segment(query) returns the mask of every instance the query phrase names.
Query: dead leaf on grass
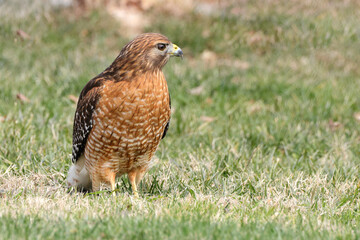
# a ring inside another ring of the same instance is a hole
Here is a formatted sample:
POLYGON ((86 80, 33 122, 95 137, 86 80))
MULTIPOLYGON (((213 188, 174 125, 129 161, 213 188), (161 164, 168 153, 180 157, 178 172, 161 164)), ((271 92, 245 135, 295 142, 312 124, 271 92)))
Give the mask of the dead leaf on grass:
POLYGON ((206 50, 201 53, 201 60, 207 65, 213 66, 215 65, 217 61, 217 57, 216 53, 209 50, 206 50))
POLYGON ((360 112, 357 112, 353 114, 353 116, 355 119, 356 120, 360 122, 360 112))
POLYGON ((331 118, 328 123, 328 125, 330 129, 330 130, 335 131, 343 127, 343 124, 339 122, 335 121, 334 122, 331 118))
POLYGON ((202 37, 206 38, 210 37, 211 33, 209 29, 204 29, 201 34, 202 36, 202 37))
POLYGON ((30 35, 24 31, 20 29, 19 28, 16 32, 17 35, 23 40, 29 39, 30 37, 30 35))
POLYGON ((212 104, 213 103, 213 99, 211 98, 206 98, 205 102, 208 104, 212 104))
POLYGON ((201 95, 204 91, 204 86, 202 85, 199 86, 191 89, 190 88, 189 93, 192 95, 201 95))
POLYGON ((265 107, 265 105, 260 101, 251 100, 246 103, 247 105, 247 111, 249 114, 253 114, 258 112, 264 109, 265 107))
POLYGON ((248 45, 254 45, 259 43, 260 42, 264 41, 265 37, 263 33, 261 32, 250 31, 248 35, 247 40, 248 45))
POLYGON ((247 70, 250 66, 250 64, 248 62, 240 60, 235 60, 232 65, 236 68, 243 70, 247 70))
POLYGON ((112 4, 107 5, 107 9, 111 16, 113 17, 120 22, 121 22, 122 33, 126 34, 129 37, 133 37, 143 32, 144 27, 148 25, 150 21, 148 17, 144 15, 142 10, 140 10, 137 6, 136 8, 137 4, 136 2, 133 4, 131 4, 127 6, 119 6, 112 4))
POLYGON ((208 116, 201 116, 200 119, 201 120, 204 122, 212 122, 216 120, 216 118, 208 116))
POLYGON ((77 97, 73 95, 68 95, 68 99, 69 99, 75 103, 79 102, 78 101, 78 97, 77 97))
POLYGON ((20 93, 19 92, 16 96, 17 100, 18 99, 23 103, 27 103, 31 101, 24 95, 20 93))

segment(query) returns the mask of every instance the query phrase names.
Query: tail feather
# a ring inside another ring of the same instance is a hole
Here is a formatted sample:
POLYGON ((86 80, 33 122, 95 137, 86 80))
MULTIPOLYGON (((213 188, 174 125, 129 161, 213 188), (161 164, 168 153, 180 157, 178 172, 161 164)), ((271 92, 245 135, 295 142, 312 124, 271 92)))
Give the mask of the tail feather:
POLYGON ((73 187, 80 191, 86 191, 91 190, 91 181, 90 176, 88 172, 85 167, 85 158, 83 154, 82 156, 80 156, 76 163, 70 167, 67 179, 67 184, 69 188, 73 187))

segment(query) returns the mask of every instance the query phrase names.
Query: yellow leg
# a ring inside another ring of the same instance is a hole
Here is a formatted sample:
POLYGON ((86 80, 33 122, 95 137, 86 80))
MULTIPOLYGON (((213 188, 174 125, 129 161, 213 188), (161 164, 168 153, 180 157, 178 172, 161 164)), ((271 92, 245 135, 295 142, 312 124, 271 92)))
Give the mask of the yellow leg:
POLYGON ((115 183, 116 175, 115 173, 111 173, 109 176, 109 178, 112 194, 114 196, 116 196, 115 187, 115 183))
POLYGON ((133 171, 128 173, 129 180, 131 184, 132 190, 135 197, 139 197, 137 189, 136 178, 136 171, 133 171))

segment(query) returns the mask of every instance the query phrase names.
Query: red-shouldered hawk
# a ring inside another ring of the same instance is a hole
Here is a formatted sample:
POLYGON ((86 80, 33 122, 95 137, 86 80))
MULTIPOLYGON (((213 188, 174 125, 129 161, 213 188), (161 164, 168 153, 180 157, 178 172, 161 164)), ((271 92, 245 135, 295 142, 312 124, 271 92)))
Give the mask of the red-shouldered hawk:
POLYGON ((160 34, 154 33, 146 33, 140 35, 126 45, 112 64, 100 74, 87 83, 80 94, 74 119, 72 159, 74 164, 69 170, 67 181, 69 186, 73 186, 79 189, 96 191, 100 190, 100 183, 111 185, 111 190, 115 190, 115 178, 127 172, 134 195, 138 196, 137 187, 144 174, 152 166, 152 159, 161 139, 165 137, 169 125, 171 104, 167 84, 162 69, 171 56, 183 56, 182 50, 176 45, 170 42, 168 38, 160 34))

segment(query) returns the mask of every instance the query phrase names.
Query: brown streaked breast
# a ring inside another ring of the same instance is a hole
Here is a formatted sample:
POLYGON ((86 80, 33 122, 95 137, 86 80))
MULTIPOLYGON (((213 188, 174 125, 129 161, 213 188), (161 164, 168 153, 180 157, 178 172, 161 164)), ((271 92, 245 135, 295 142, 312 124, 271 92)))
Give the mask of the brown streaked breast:
POLYGON ((94 122, 92 131, 90 134, 88 147, 86 154, 90 161, 96 161, 92 165, 103 165, 105 162, 110 161, 107 165, 121 172, 126 172, 133 167, 148 163, 157 148, 164 131, 166 125, 169 121, 170 117, 169 93, 166 81, 162 72, 158 71, 145 75, 141 75, 131 81, 110 82, 105 83, 101 91, 102 96, 98 103, 98 107, 94 114, 94 122))

